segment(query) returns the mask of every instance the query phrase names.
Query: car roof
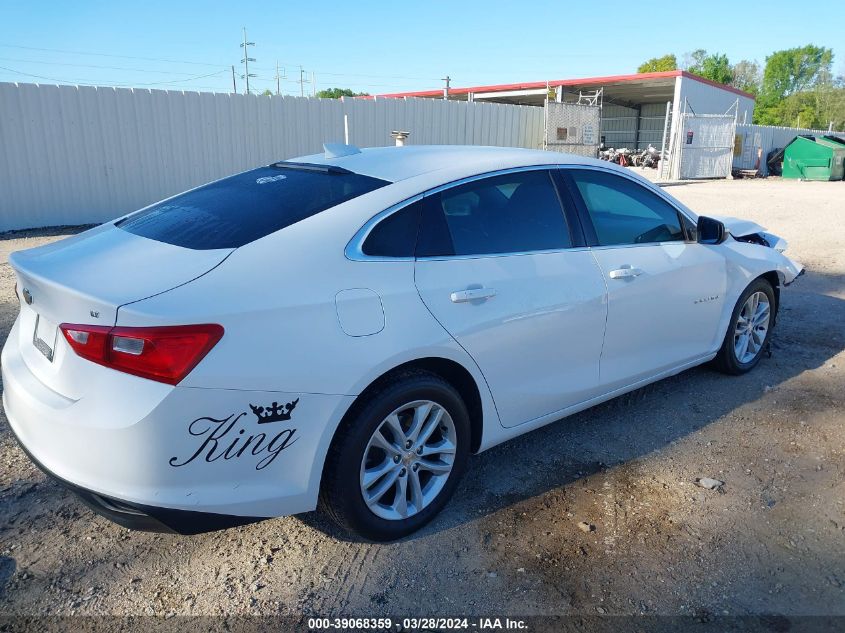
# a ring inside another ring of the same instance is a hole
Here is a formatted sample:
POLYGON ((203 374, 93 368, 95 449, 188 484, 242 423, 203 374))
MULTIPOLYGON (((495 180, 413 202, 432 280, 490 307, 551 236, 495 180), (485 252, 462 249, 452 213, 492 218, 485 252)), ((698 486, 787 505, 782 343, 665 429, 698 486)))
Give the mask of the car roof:
MULTIPOLYGON (((290 159, 281 163, 294 162, 337 166, 359 174, 395 182, 438 171, 447 172, 458 170, 464 173, 483 173, 498 170, 524 166, 566 164, 579 165, 600 165, 607 168, 608 163, 595 159, 563 153, 518 148, 454 145, 420 145, 416 146, 366 148, 351 154, 331 158, 325 154, 313 154, 290 159)), ((445 172, 444 181, 450 180, 445 172)))

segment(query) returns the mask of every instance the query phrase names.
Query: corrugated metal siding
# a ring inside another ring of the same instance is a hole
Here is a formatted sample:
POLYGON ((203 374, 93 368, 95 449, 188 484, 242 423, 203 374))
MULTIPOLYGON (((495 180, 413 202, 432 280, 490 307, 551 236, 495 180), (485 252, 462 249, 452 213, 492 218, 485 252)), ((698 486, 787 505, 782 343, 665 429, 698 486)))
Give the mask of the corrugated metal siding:
POLYGON ((636 109, 616 104, 604 104, 602 108, 601 133, 604 138, 606 147, 635 149, 638 112, 636 109))
POLYGON ((662 143, 666 117, 666 103, 653 103, 651 104, 644 104, 641 109, 639 141, 639 148, 644 149, 651 145, 658 149, 660 149, 662 143))
POLYGON ((734 154, 733 163, 733 169, 754 169, 757 162, 758 149, 762 149, 759 168, 761 175, 768 175, 768 169, 766 163, 767 156, 771 150, 784 147, 799 135, 807 135, 818 136, 829 135, 845 137, 845 132, 834 132, 823 130, 818 130, 772 126, 750 125, 737 125, 736 132, 741 144, 738 155, 734 154))
POLYGON ((294 156, 322 151, 322 142, 343 142, 345 113, 349 116, 350 142, 360 146, 392 145, 391 130, 409 130, 412 144, 472 144, 541 148, 543 135, 543 109, 538 107, 425 99, 329 100, 282 96, 265 96, 4 83, 0 87, 0 231, 21 228, 103 222, 168 196, 227 175, 294 156))
POLYGON ((663 128, 665 123, 666 103, 661 103, 642 104, 639 109, 615 104, 605 104, 602 109, 602 120, 601 133, 605 138, 605 146, 615 148, 646 149, 649 144, 659 148, 662 142, 663 128))

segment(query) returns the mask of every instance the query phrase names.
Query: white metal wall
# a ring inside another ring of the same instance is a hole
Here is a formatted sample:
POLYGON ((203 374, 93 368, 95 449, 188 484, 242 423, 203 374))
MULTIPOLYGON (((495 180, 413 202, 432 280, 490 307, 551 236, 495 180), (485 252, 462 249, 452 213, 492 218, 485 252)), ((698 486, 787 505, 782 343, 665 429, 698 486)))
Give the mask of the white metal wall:
POLYGON ((679 178, 679 166, 677 153, 683 140, 680 135, 685 135, 688 130, 681 129, 683 118, 682 113, 701 115, 716 115, 730 113, 739 123, 752 120, 755 100, 751 97, 740 94, 728 89, 689 77, 680 76, 676 78, 672 110, 671 128, 668 141, 669 157, 660 163, 661 178, 679 178))
POLYGON ((674 106, 677 112, 683 111, 685 99, 688 106, 688 111, 691 107, 695 114, 725 114, 738 100, 737 117, 737 123, 750 122, 753 117, 755 102, 753 98, 738 94, 730 90, 699 81, 688 77, 677 77, 676 84, 674 106))
POLYGON ((344 113, 349 115, 350 142, 363 147, 392 145, 391 130, 409 130, 411 144, 470 144, 541 148, 543 136, 543 109, 537 107, 424 99, 332 100, 279 96, 266 96, 6 83, 0 83, 0 230, 103 222, 197 185, 270 162, 321 151, 323 142, 344 142, 344 113))
POLYGON ((766 160, 770 151, 777 148, 783 148, 799 135, 809 135, 816 136, 831 135, 845 138, 845 132, 841 132, 772 126, 750 125, 738 125, 736 130, 737 140, 733 161, 733 169, 754 169, 757 165, 758 150, 762 149, 759 168, 761 175, 768 175, 766 160))

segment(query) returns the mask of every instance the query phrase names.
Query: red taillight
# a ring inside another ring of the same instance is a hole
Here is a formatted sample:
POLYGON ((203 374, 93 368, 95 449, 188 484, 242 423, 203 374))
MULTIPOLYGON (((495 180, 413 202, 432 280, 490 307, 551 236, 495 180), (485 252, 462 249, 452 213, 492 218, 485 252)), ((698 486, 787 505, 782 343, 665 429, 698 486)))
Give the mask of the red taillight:
POLYGON ((108 365, 106 352, 108 335, 113 328, 105 326, 98 326, 67 324, 61 324, 60 328, 71 347, 79 356, 97 363, 108 365))
POLYGON ((116 370, 174 385, 179 383, 217 343, 223 335, 225 329, 221 325, 211 324, 154 327, 111 327, 71 324, 64 323, 60 328, 70 346, 80 357, 116 370))

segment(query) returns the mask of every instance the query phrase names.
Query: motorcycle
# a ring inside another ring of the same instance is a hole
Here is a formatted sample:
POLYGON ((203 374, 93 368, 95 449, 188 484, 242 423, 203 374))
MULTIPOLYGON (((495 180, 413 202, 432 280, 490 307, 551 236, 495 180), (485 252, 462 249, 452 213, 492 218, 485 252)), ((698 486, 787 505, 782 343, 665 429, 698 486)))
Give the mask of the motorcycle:
POLYGON ((661 158, 660 154, 660 150, 649 144, 647 149, 642 152, 639 157, 639 166, 642 168, 649 168, 656 169, 661 158))

